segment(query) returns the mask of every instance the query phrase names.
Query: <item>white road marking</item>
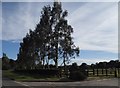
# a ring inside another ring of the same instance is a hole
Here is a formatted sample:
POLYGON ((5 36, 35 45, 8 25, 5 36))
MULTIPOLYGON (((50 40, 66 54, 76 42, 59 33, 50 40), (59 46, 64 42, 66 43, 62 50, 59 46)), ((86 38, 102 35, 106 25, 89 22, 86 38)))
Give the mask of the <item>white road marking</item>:
POLYGON ((20 84, 24 86, 26 86, 30 88, 34 88, 29 86, 29 85, 21 83, 22 82, 14 81, 16 83, 20 84))
POLYGON ((105 80, 112 80, 110 79, 102 79, 105 80))
POLYGON ((103 81, 101 80, 96 80, 99 81, 103 81))

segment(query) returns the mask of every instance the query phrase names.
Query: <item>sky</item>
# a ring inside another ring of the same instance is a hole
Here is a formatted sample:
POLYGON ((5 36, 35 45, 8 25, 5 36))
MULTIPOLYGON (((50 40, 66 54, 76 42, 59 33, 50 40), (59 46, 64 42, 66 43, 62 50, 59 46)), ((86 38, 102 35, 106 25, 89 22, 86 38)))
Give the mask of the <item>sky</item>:
MULTIPOLYGON (((74 33, 71 35, 75 38, 73 40, 76 46, 79 46, 80 50, 80 56, 75 59, 72 60, 72 62, 76 62, 80 64, 84 62, 88 64, 95 63, 100 61, 104 61, 115 60, 118 58, 118 3, 116 2, 62 2, 62 6, 63 10, 67 10, 68 11, 68 15, 67 19, 69 24, 73 27, 74 33)), ((2 28, 2 36, 0 36, 0 42, 2 42, 2 52, 6 53, 8 57, 9 57, 16 60, 17 58, 17 54, 19 51, 19 44, 22 40, 22 39, 30 29, 34 30, 36 26, 37 23, 39 22, 42 9, 42 7, 46 5, 51 5, 52 7, 53 2, 3 2, 2 5, 2 17, 2 28)))

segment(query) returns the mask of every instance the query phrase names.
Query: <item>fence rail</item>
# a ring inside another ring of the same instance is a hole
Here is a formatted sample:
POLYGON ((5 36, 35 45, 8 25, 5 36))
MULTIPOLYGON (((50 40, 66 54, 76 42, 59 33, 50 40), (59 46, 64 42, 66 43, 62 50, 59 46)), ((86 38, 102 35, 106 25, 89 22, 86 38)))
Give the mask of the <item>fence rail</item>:
POLYGON ((87 76, 90 76, 88 77, 93 76, 109 76, 120 77, 120 68, 109 68, 107 69, 87 69, 85 70, 87 74, 87 76))

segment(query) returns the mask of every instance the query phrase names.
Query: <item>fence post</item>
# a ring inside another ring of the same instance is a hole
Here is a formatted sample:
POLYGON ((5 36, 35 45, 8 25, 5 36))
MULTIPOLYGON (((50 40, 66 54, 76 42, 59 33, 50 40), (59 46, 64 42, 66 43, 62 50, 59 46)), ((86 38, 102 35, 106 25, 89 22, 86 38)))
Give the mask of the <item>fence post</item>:
POLYGON ((104 74, 103 71, 103 67, 102 70, 102 76, 104 74))
POLYGON ((119 66, 118 68, 118 77, 120 77, 119 66))
POLYGON ((93 75, 95 75, 95 71, 93 67, 93 75))
POLYGON ((117 76, 117 72, 115 67, 115 73, 114 74, 116 78, 117 76))
POLYGON ((97 70, 97 77, 99 75, 98 72, 98 67, 97 70))
POLYGON ((89 69, 86 69, 87 75, 88 77, 89 75, 89 69))
POLYGON ((106 69, 106 76, 108 76, 107 67, 106 69))

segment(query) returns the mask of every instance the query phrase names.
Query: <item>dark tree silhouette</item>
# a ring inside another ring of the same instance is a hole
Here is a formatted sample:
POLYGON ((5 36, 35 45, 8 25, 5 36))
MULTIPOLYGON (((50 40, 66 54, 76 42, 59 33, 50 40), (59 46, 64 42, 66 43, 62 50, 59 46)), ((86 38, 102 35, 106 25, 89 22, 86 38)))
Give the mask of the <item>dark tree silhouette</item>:
POLYGON ((5 53, 3 53, 2 60, 2 69, 5 70, 10 69, 9 60, 9 59, 5 53))
POLYGON ((15 61, 13 59, 9 59, 7 55, 4 53, 3 52, 2 61, 2 70, 14 69, 16 65, 15 61))
POLYGON ((69 72, 77 71, 78 70, 78 66, 77 63, 72 63, 72 65, 71 65, 69 70, 71 71, 69 72))
POLYGON ((31 31, 30 29, 29 33, 27 33, 26 37, 23 38, 23 42, 21 44, 20 42, 20 47, 19 51, 18 58, 17 62, 19 63, 18 66, 18 68, 25 69, 34 69, 37 65, 45 67, 45 63, 46 64, 48 69, 49 67, 49 60, 53 60, 55 63, 55 67, 58 68, 58 59, 63 60, 64 66, 66 66, 66 62, 69 62, 71 58, 75 58, 76 54, 78 57, 79 53, 79 47, 76 47, 74 44, 72 36, 71 38, 71 33, 73 33, 73 29, 70 24, 69 26, 67 21, 65 18, 68 14, 67 10, 63 11, 62 12, 62 7, 60 2, 54 2, 53 7, 52 7, 48 5, 43 7, 41 14, 40 22, 37 25, 34 31, 31 31))

